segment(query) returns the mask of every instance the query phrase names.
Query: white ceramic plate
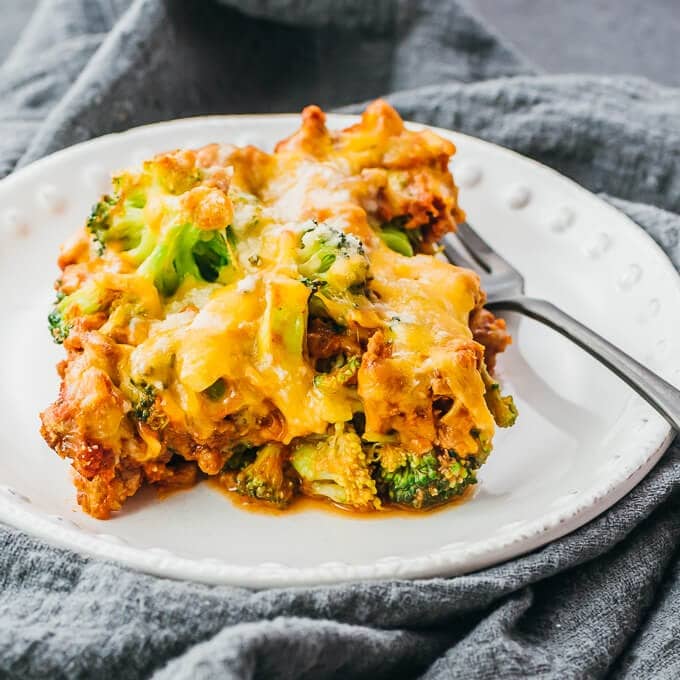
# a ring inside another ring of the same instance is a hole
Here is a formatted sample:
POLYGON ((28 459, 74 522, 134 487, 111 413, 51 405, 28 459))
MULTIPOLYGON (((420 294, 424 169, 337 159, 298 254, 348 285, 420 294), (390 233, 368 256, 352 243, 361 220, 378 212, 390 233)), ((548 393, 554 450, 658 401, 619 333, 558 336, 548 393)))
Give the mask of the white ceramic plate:
MULTIPOLYGON (((108 174, 165 149, 222 141, 256 144, 268 149, 298 126, 298 115, 195 118, 148 126, 84 143, 50 156, 0 182, 0 288, 3 292, 0 376, 0 519, 53 543, 165 576, 256 587, 395 577, 424 577, 464 573, 526 552, 579 527, 616 502, 650 470, 670 442, 670 427, 621 382, 567 341, 531 321, 510 319, 515 342, 500 360, 500 377, 520 409, 515 428, 497 433, 494 452, 483 469, 474 499, 461 505, 415 518, 390 517, 363 520, 318 510, 275 517, 245 512, 205 484, 159 502, 152 493, 140 494, 110 521, 96 521, 78 510, 67 464, 48 449, 38 433, 38 413, 56 397, 58 383, 54 367, 63 350, 52 344, 46 327, 58 245, 82 223, 96 197, 108 188, 108 174)), ((453 166, 470 222, 526 275, 528 294, 547 297, 677 384, 680 373, 680 279, 658 247, 625 216, 559 174, 507 150, 461 134, 437 130, 459 147, 453 166)), ((331 127, 354 123, 355 117, 330 115, 331 127)))

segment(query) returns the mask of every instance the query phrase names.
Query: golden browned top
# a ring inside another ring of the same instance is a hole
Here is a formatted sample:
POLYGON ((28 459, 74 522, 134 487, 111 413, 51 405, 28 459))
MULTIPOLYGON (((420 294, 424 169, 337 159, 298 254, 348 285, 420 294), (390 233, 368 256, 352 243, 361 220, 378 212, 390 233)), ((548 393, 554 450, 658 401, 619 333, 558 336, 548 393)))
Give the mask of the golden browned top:
POLYGON ((303 110, 301 128, 269 154, 255 148, 218 144, 156 156, 139 171, 126 171, 114 179, 115 194, 100 201, 89 221, 61 250, 60 300, 52 319, 54 335, 67 349, 60 399, 43 415, 44 435, 60 454, 72 458, 86 488, 107 476, 120 481, 121 469, 135 470, 178 454, 211 475, 220 471, 238 444, 292 446, 310 436, 332 436, 338 426, 363 413, 368 441, 387 435, 403 449, 420 455, 433 449, 454 450, 460 456, 474 455, 491 440, 495 424, 485 400, 484 347, 473 339, 469 318, 484 302, 477 275, 433 257, 436 240, 464 218, 448 166, 455 145, 430 131, 408 131, 394 109, 380 99, 369 106, 358 124, 339 132, 326 129, 324 113, 314 105, 303 110))

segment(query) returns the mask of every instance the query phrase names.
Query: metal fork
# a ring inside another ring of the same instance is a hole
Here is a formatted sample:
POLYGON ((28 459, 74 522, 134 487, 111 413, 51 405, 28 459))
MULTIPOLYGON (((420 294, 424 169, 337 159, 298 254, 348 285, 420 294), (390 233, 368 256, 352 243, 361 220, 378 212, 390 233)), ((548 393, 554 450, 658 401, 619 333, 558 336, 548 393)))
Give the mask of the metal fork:
POLYGON ((606 366, 637 392, 665 418, 676 432, 680 432, 680 391, 618 348, 548 301, 524 296, 524 277, 508 262, 496 252, 465 222, 458 226, 457 234, 447 234, 442 241, 445 256, 453 263, 473 269, 478 272, 488 299, 486 307, 493 311, 511 311, 520 313, 543 323, 571 340, 606 366))

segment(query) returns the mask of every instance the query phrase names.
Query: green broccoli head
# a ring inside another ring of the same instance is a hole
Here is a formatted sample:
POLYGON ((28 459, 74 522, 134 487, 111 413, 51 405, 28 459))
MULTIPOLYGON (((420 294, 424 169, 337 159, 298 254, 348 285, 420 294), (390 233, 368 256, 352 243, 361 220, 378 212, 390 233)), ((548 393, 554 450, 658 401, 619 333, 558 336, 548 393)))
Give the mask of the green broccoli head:
MULTIPOLYGON (((108 244, 115 244, 119 248, 127 253, 128 258, 135 264, 139 264, 150 252, 155 242, 154 234, 146 227, 144 219, 144 209, 147 199, 147 189, 143 186, 135 186, 126 194, 104 195, 93 208, 86 224, 97 245, 99 255, 103 254, 108 244)), ((124 186, 124 182, 118 181, 119 186, 124 186)))
POLYGON ((201 179, 200 170, 180 164, 171 154, 145 163, 141 175, 124 174, 114 179, 115 195, 105 195, 94 207, 86 226, 91 232, 101 255, 107 247, 113 247, 126 253, 126 259, 138 268, 138 272, 151 278, 161 294, 165 296, 172 296, 187 277, 192 277, 199 282, 215 282, 226 276, 225 270, 233 261, 232 253, 233 235, 228 225, 217 229, 201 229, 190 220, 181 218, 159 230, 150 227, 145 217, 145 208, 151 194, 157 198, 181 194, 194 188, 201 179))
POLYGON ((156 390, 150 385, 143 383, 136 384, 131 382, 133 395, 132 401, 134 414, 137 420, 144 422, 148 421, 151 415, 156 399, 156 390))
POLYGON ((120 387, 123 392, 129 401, 132 407, 130 413, 136 421, 147 424, 151 428, 155 430, 162 430, 167 425, 168 421, 167 417, 157 401, 158 391, 157 387, 141 379, 135 380, 127 376, 121 383, 120 387))
POLYGON ((89 216, 86 224, 87 228, 91 233, 98 248, 98 252, 101 256, 105 248, 108 234, 110 227, 110 217, 111 209, 118 201, 117 197, 113 197, 107 194, 102 196, 98 203, 94 205, 89 216))
POLYGON ((236 490, 242 494, 261 501, 265 501, 280 507, 285 507, 290 503, 295 493, 295 484, 294 479, 289 470, 287 459, 283 445, 275 443, 265 445, 257 451, 255 459, 240 470, 236 477, 236 490))
POLYGON ((68 336, 76 318, 93 314, 105 310, 112 299, 114 292, 103 287, 93 278, 71 294, 65 295, 58 293, 56 302, 48 316, 48 322, 51 334, 56 343, 61 344, 68 336))
POLYGON ((432 507, 442 504, 461 494, 470 485, 476 483, 475 469, 479 466, 476 458, 461 458, 451 451, 432 451, 419 455, 387 445, 383 451, 378 448, 378 460, 375 473, 379 492, 382 497, 395 504, 421 509, 432 507))
POLYGON ((55 305, 48 315, 48 325, 54 341, 58 344, 62 344, 68 336, 71 329, 71 325, 58 308, 58 304, 55 305))
POLYGON ((302 233, 298 255, 298 270, 307 280, 339 290, 345 290, 365 286, 369 269, 369 262, 362 243, 358 238, 324 223, 314 225, 302 233))
POLYGON ((223 273, 223 269, 232 262, 226 231, 208 231, 202 230, 189 223, 181 223, 168 228, 160 237, 154 248, 138 269, 138 273, 152 279, 159 292, 166 297, 174 294, 185 279, 191 276, 195 281, 213 282, 218 281, 223 273))
POLYGON ((342 326, 347 326, 351 318, 355 320, 372 313, 372 306, 367 297, 369 274, 369 261, 361 241, 353 235, 345 233, 327 224, 315 224, 302 233, 298 252, 298 270, 303 277, 305 283, 313 289, 309 299, 310 316, 330 319, 342 326))
POLYGON ((301 478, 302 487, 308 494, 325 497, 337 503, 359 509, 366 509, 380 506, 375 483, 370 473, 368 460, 358 435, 348 427, 338 424, 335 428, 335 432, 326 438, 303 438, 293 445, 291 457, 292 465, 301 478))

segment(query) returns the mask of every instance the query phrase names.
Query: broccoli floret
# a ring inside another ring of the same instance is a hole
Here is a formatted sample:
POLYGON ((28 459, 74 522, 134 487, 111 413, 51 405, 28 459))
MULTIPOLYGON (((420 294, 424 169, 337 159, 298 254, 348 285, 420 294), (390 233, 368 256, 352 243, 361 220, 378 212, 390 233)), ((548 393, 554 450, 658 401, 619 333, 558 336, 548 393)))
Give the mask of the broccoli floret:
POLYGON ((152 278, 159 291, 165 296, 173 295, 186 277, 190 276, 199 281, 212 282, 219 281, 225 267, 232 262, 233 235, 228 227, 216 229, 202 229, 192 223, 192 217, 159 230, 157 225, 152 229, 145 219, 145 209, 149 194, 157 200, 168 194, 178 195, 191 189, 201 181, 201 171, 185 164, 180 157, 169 154, 145 163, 142 174, 123 174, 114 179, 115 195, 105 195, 93 209, 87 224, 102 254, 106 246, 113 245, 126 254, 126 259, 138 267, 141 274, 152 278))
POLYGON ((89 315, 104 310, 111 298, 112 291, 106 290, 92 279, 70 295, 58 294, 57 301, 48 316, 48 324, 54 341, 60 345, 69 335, 74 320, 79 316, 89 315))
POLYGON ((287 506, 293 498, 295 491, 295 484, 287 466, 287 460, 284 447, 280 444, 270 443, 262 447, 257 453, 255 460, 240 471, 236 478, 236 489, 241 494, 282 507, 287 506))
POLYGON ((409 221, 409 216, 403 216, 392 220, 383 225, 379 232, 379 236, 390 249, 405 256, 411 257, 416 253, 421 251, 423 242, 423 236, 420 228, 406 229, 405 224, 409 221))
POLYGON ((488 407, 496 423, 500 427, 505 428, 513 426, 518 416, 518 412, 511 395, 503 396, 500 391, 500 386, 488 372, 484 365, 481 372, 486 387, 485 398, 488 407))
POLYGON ((48 323, 51 335, 57 344, 62 344, 67 338, 71 328, 69 322, 65 320, 61 312, 55 306, 48 315, 48 323))
POLYGON ((323 223, 316 224, 302 233, 298 255, 298 271, 307 280, 339 290, 345 290, 365 285, 369 269, 369 262, 362 243, 357 237, 323 223))
POLYGON ((316 224, 302 233, 298 255, 298 269, 306 285, 313 289, 309 299, 310 315, 331 319, 345 327, 352 317, 359 317, 363 314, 375 314, 367 297, 367 287, 369 276, 369 263, 362 242, 354 236, 343 232, 326 224, 316 224))
POLYGON ((189 223, 173 225, 162 235, 150 254, 139 267, 138 273, 150 277, 161 294, 165 296, 172 296, 186 277, 192 277, 198 281, 214 282, 219 279, 223 269, 232 261, 225 230, 204 231, 189 223))
POLYGON ((152 386, 144 383, 139 384, 131 383, 134 389, 133 410, 136 419, 145 423, 149 418, 156 399, 156 391, 152 386))
POLYGON ((470 485, 476 483, 475 469, 479 466, 477 458, 459 458, 453 451, 443 452, 432 451, 419 455, 387 445, 384 452, 379 450, 376 471, 377 486, 381 496, 395 504, 421 509, 440 505, 459 495, 470 485))
POLYGON ((132 405, 131 413, 137 421, 145 423, 154 430, 162 430, 167 424, 167 417, 161 408, 157 404, 157 400, 158 392, 156 387, 142 380, 127 379, 121 384, 121 388, 132 405))
POLYGON ((144 207, 146 203, 146 191, 142 188, 137 188, 131 193, 123 197, 116 195, 104 195, 101 199, 93 208, 87 222, 87 228, 91 232, 98 247, 98 253, 102 255, 108 243, 116 243, 121 250, 126 251, 128 257, 133 263, 138 264, 150 253, 156 241, 155 236, 146 226, 144 220, 144 207))
POLYGON ((292 465, 300 476, 304 491, 309 494, 326 497, 337 503, 360 509, 366 509, 380 506, 375 483, 370 474, 367 457, 362 447, 360 439, 356 433, 342 424, 336 424, 334 433, 325 438, 311 437, 301 439, 293 447, 291 458, 292 465))
POLYGON ((107 239, 107 233, 110 227, 110 215, 111 209, 118 201, 117 197, 113 197, 107 194, 103 196, 98 203, 94 205, 89 216, 86 224, 88 229, 92 234, 97 245, 100 256, 104 251, 107 239))

